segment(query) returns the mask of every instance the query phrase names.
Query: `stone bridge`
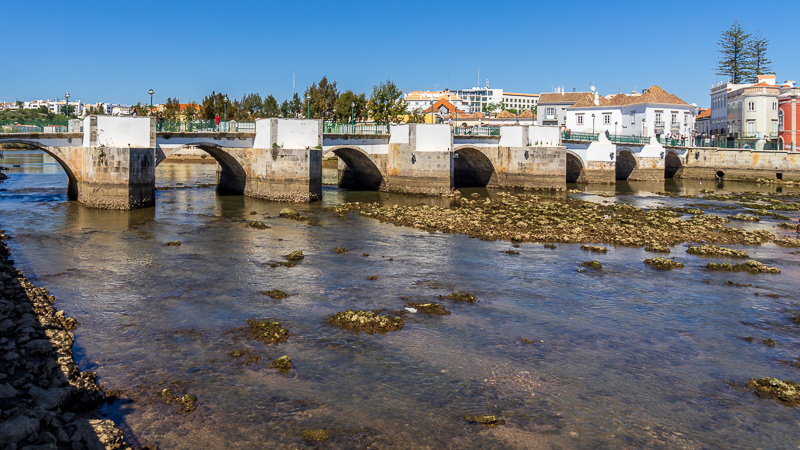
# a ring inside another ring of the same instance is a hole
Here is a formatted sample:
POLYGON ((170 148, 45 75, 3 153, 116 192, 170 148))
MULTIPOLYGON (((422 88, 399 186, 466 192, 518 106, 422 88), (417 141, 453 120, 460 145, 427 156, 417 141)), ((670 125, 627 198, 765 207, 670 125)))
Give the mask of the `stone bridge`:
POLYGON ((417 194, 448 195, 457 187, 489 187, 539 189, 565 189, 565 151, 559 144, 558 128, 529 126, 500 127, 498 135, 473 135, 461 134, 447 125, 419 124, 392 125, 388 133, 371 135, 339 134, 324 134, 322 150, 327 154, 332 153, 339 157, 339 185, 346 188, 417 194))
POLYGON ((562 144, 566 147, 566 181, 576 183, 614 183, 618 180, 662 181, 666 178, 683 177, 686 158, 689 149, 682 147, 665 147, 654 137, 650 137, 650 142, 645 144, 615 144, 608 140, 604 134, 599 133, 597 141, 588 143, 567 141, 562 144))

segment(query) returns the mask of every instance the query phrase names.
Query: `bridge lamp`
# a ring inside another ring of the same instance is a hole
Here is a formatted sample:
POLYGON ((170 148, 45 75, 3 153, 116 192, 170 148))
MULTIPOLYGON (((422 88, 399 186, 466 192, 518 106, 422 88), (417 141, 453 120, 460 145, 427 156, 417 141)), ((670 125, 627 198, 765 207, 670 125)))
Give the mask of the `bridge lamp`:
POLYGON ((644 129, 646 121, 646 119, 644 118, 642 118, 642 129, 640 131, 640 138, 643 137, 644 129))
POLYGON ((593 121, 593 134, 592 132, 593 136, 595 132, 595 114, 593 113, 591 117, 592 117, 593 121))
POLYGON ((150 106, 150 110, 148 116, 152 116, 153 102, 153 98, 154 90, 150 88, 148 92, 151 98, 150 106))
POLYGON ((354 110, 355 104, 354 102, 351 102, 351 122, 354 122, 353 118, 354 114, 354 110))
POLYGON ((307 93, 305 97, 306 99, 307 106, 307 110, 306 119, 309 119, 310 117, 310 95, 307 93))
POLYGON ((617 138, 617 131, 618 121, 615 121, 615 141, 617 138))
POLYGON ((69 116, 69 99, 70 95, 69 92, 66 92, 65 95, 66 100, 65 101, 65 114, 68 119, 69 116))
POLYGON ((226 115, 226 111, 228 99, 228 95, 226 94, 224 98, 224 106, 223 121, 227 121, 226 115))

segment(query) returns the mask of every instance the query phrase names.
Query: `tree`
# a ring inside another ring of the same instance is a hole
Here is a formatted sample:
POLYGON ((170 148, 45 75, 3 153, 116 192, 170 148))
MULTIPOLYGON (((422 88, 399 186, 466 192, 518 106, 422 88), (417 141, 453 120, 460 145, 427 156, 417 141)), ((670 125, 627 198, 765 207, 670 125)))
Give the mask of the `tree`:
POLYGON ((305 105, 310 114, 310 118, 316 118, 327 119, 332 118, 337 100, 339 95, 336 86, 336 82, 330 83, 324 75, 318 84, 315 83, 305 91, 305 96, 307 104, 305 105))
POLYGON ((183 119, 186 121, 192 121, 197 118, 198 110, 198 104, 192 100, 183 111, 183 119))
POLYGON ((134 106, 135 112, 136 110, 137 115, 141 117, 148 116, 149 105, 143 105, 139 102, 136 102, 138 103, 134 106))
POLYGON ((180 103, 179 99, 175 98, 175 99, 168 97, 168 98, 164 106, 164 118, 168 120, 178 120, 180 113, 180 103))
POLYGON ((212 91, 211 95, 205 97, 201 103, 200 118, 203 120, 214 120, 217 115, 221 118, 224 116, 225 110, 226 95, 212 91))
POLYGON ((281 117, 282 113, 277 101, 271 94, 263 101, 262 109, 264 117, 270 118, 275 117, 281 117))
POLYGON ((284 118, 291 118, 295 117, 293 113, 292 114, 291 106, 290 102, 287 100, 285 100, 281 103, 280 108, 280 116, 284 118))
POLYGON ((391 80, 387 81, 373 87, 373 91, 369 103, 368 107, 372 117, 375 122, 382 122, 389 123, 390 121, 397 120, 399 116, 407 114, 407 103, 402 97, 402 93, 391 80))
POLYGON ((349 122, 351 119, 355 121, 363 119, 366 113, 367 101, 364 93, 358 94, 353 93, 350 89, 344 93, 340 95, 336 103, 335 110, 335 119, 339 122, 349 122))
POLYGON ((716 75, 726 76, 735 84, 743 82, 751 78, 753 71, 751 64, 752 58, 751 52, 750 35, 744 31, 738 21, 734 21, 730 28, 722 33, 720 41, 718 42, 721 58, 717 61, 716 75))
POLYGON ((244 94, 242 101, 242 106, 243 110, 247 113, 247 115, 253 118, 258 118, 265 117, 264 112, 263 105, 263 101, 261 97, 257 92, 253 94, 244 94))
POLYGON ((303 113, 303 108, 304 104, 300 97, 298 93, 294 93, 292 99, 289 104, 290 108, 290 113, 294 118, 299 117, 300 114, 303 113))
POLYGON ((772 72, 771 61, 767 58, 766 54, 769 41, 761 35, 760 29, 757 29, 755 34, 751 40, 749 48, 750 60, 750 67, 752 71, 753 78, 752 82, 757 82, 757 76, 767 74, 772 72))
POLYGON ((425 123, 425 114, 421 108, 417 108, 413 111, 409 112, 408 124, 409 123, 425 123))

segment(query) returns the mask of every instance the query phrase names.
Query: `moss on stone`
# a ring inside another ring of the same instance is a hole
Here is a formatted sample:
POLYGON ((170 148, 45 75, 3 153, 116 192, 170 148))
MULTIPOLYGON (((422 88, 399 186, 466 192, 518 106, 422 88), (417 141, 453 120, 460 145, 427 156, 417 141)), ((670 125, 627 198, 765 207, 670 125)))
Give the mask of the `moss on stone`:
POLYGON ((438 298, 441 299, 447 298, 453 301, 460 302, 465 302, 474 303, 477 299, 477 297, 470 293, 452 292, 447 295, 448 296, 439 295, 438 298))
POLYGON ((371 334, 375 332, 384 333, 390 331, 400 331, 404 326, 403 318, 397 317, 382 316, 372 311, 359 310, 355 311, 351 309, 342 312, 338 312, 327 319, 330 324, 339 326, 356 331, 363 331, 371 334))
POLYGON ((699 246, 689 246, 686 251, 686 253, 701 256, 733 257, 740 258, 749 258, 745 250, 736 250, 715 245, 704 244, 699 246))
POLYGON ((759 273, 780 274, 781 272, 778 268, 766 266, 762 263, 755 260, 749 260, 743 263, 734 265, 727 263, 710 263, 707 265, 707 269, 717 271, 723 271, 742 272, 742 271, 755 274, 759 273))
POLYGON ((643 264, 649 265, 657 269, 664 270, 670 270, 676 268, 683 268, 684 264, 676 261, 673 259, 661 257, 657 257, 655 258, 645 259, 643 264))
POLYGON ((780 401, 790 406, 797 406, 800 402, 800 384, 793 381, 782 381, 776 378, 761 378, 757 379, 749 379, 747 385, 751 388, 762 398, 772 398, 780 401))
POLYGON ((289 261, 297 261, 302 260, 304 259, 304 255, 302 251, 301 250, 297 250, 283 256, 289 261))
POLYGON ((266 291, 262 291, 261 294, 267 296, 268 296, 273 299, 278 299, 278 300, 290 297, 291 295, 283 291, 277 289, 273 289, 273 290, 266 291))
POLYGON ((597 269, 602 269, 602 264, 599 262, 595 260, 591 260, 593 261, 587 261, 583 263, 584 266, 597 269))
POLYGON ((247 330, 252 338, 253 339, 269 343, 278 343, 285 342, 288 338, 289 334, 287 329, 281 327, 280 323, 275 321, 271 321, 268 319, 261 320, 251 319, 246 321, 248 326, 247 330))
POLYGON ((422 313, 434 315, 448 315, 452 313, 440 304, 436 302, 422 303, 413 302, 409 302, 404 306, 408 307, 413 308, 422 313))

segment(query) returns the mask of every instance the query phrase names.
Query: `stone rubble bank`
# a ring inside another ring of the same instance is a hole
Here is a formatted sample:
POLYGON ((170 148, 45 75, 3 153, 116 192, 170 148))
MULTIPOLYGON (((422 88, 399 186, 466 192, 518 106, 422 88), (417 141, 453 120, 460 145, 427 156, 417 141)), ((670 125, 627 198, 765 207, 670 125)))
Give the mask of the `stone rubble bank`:
POLYGON ((73 358, 72 348, 75 336, 70 332, 76 328, 77 322, 54 307, 56 300, 47 290, 33 285, 15 267, 8 248, 3 241, 7 239, 4 231, 0 229, 0 450, 86 449, 128 449, 133 448, 124 442, 122 431, 111 421, 100 417, 98 408, 104 401, 103 389, 96 382, 95 372, 80 371, 73 358))

